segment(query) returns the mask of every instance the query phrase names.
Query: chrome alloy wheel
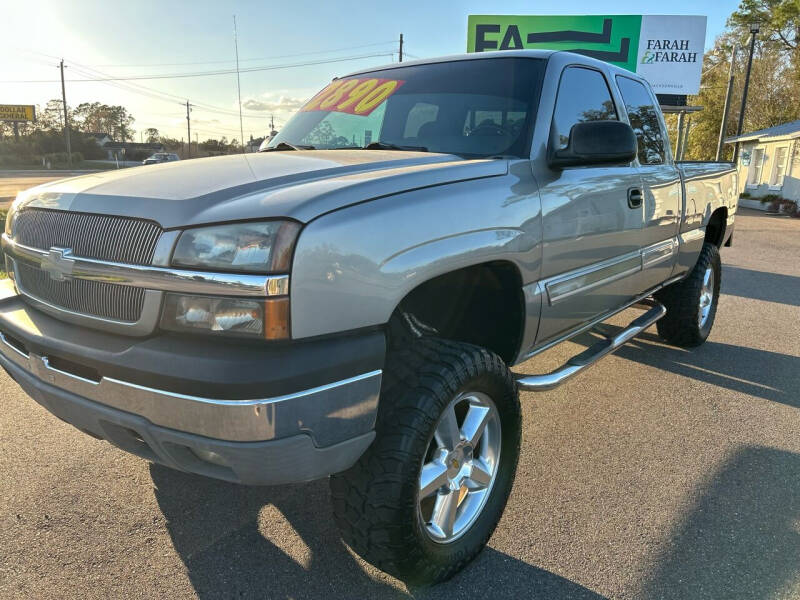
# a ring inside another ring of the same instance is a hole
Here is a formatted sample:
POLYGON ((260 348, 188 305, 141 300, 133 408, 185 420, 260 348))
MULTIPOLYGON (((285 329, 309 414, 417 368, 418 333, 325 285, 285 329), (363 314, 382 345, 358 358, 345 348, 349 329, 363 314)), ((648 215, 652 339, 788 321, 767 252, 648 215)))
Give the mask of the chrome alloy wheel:
POLYGON ((438 543, 453 542, 465 533, 481 513, 489 496, 498 471, 501 447, 501 422, 496 406, 489 396, 480 392, 465 392, 456 397, 445 409, 438 420, 433 438, 427 452, 420 472, 418 494, 418 511, 426 532, 432 540, 438 543))
POLYGON ((699 305, 698 322, 700 329, 705 326, 712 309, 714 296, 714 273, 713 269, 710 265, 706 270, 704 276, 700 296, 699 305))

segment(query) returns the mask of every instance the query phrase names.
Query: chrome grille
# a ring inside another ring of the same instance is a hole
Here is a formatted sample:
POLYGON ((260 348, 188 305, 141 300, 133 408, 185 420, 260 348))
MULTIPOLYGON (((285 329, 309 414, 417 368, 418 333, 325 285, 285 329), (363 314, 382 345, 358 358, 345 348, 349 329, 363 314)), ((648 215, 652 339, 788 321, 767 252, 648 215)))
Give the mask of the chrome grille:
MULTIPOLYGON (((53 247, 69 248, 75 256, 107 261, 139 265, 150 265, 162 230, 157 223, 142 219, 40 209, 27 209, 19 212, 14 225, 14 238, 17 243, 46 251, 53 247)), ((50 274, 17 260, 17 283, 21 292, 57 308, 94 317, 134 323, 140 319, 145 295, 145 289, 88 280, 53 279, 50 274)))
POLYGON ((145 289, 80 279, 56 281, 45 272, 19 261, 16 267, 16 276, 20 291, 36 299, 70 311, 118 321, 135 323, 140 317, 144 300, 145 289))
POLYGON ((87 258, 142 265, 150 264, 161 232, 160 226, 152 221, 132 218, 38 209, 27 209, 20 212, 17 216, 14 228, 14 237, 17 242, 27 246, 47 250, 54 246, 72 249, 74 255, 87 258))

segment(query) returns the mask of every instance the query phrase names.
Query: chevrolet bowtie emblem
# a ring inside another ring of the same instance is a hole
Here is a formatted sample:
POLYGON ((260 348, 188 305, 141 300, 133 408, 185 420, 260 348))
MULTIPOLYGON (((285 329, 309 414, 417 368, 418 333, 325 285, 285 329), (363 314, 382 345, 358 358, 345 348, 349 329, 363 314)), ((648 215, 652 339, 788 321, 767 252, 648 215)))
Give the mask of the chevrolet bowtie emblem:
POLYGON ((48 253, 43 256, 41 262, 41 269, 45 272, 49 274, 50 278, 56 281, 63 281, 71 276, 74 265, 74 261, 71 257, 72 250, 68 248, 51 247, 48 253))

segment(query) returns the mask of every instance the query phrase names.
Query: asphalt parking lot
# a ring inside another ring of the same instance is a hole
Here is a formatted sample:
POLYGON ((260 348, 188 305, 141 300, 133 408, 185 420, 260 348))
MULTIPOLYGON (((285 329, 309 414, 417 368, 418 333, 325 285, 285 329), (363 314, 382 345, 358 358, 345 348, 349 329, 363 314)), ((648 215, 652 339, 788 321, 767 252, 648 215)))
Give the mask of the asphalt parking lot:
MULTIPOLYGON (((724 248, 722 292, 715 328, 707 344, 690 352, 664 346, 651 330, 585 374, 551 393, 523 393, 524 441, 517 479, 506 513, 488 547, 466 571, 447 583, 431 589, 411 589, 365 564, 342 544, 332 521, 326 481, 276 488, 246 488, 172 471, 125 454, 62 423, 25 396, 7 376, 0 374, 0 598, 331 598, 766 599, 800 598, 800 247, 800 221, 744 211, 738 216, 733 248, 724 248)), ((571 351, 561 347, 557 355, 521 367, 530 373, 546 367, 571 351)))

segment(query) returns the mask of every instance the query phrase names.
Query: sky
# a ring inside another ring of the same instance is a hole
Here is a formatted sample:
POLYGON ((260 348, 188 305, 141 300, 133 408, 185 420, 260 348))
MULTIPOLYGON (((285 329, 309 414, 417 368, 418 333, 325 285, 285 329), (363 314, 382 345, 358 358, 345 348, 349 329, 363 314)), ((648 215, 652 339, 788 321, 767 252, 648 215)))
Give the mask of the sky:
MULTIPOLYGON (((646 14, 648 4, 634 0, 613 0, 602 11, 596 1, 583 0, 537 1, 456 1, 406 0, 402 3, 356 0, 325 2, 206 1, 140 0, 113 3, 106 0, 38 0, 34 3, 10 2, 3 9, 3 34, 0 40, 0 104, 41 104, 61 96, 58 62, 64 58, 68 106, 94 101, 124 105, 135 118, 136 139, 149 126, 173 138, 186 138, 186 99, 191 103, 192 138, 240 138, 236 73, 187 77, 183 75, 235 69, 233 14, 237 20, 240 69, 272 67, 268 70, 240 72, 245 139, 265 135, 272 115, 278 129, 303 102, 336 76, 397 61, 399 33, 404 35, 406 60, 465 52, 468 14, 646 14), (160 77, 122 81, 74 81, 92 77, 160 77)), ((706 50, 723 30, 728 16, 737 7, 739 0, 672 0, 668 5, 657 4, 660 13, 708 16, 706 50)))

